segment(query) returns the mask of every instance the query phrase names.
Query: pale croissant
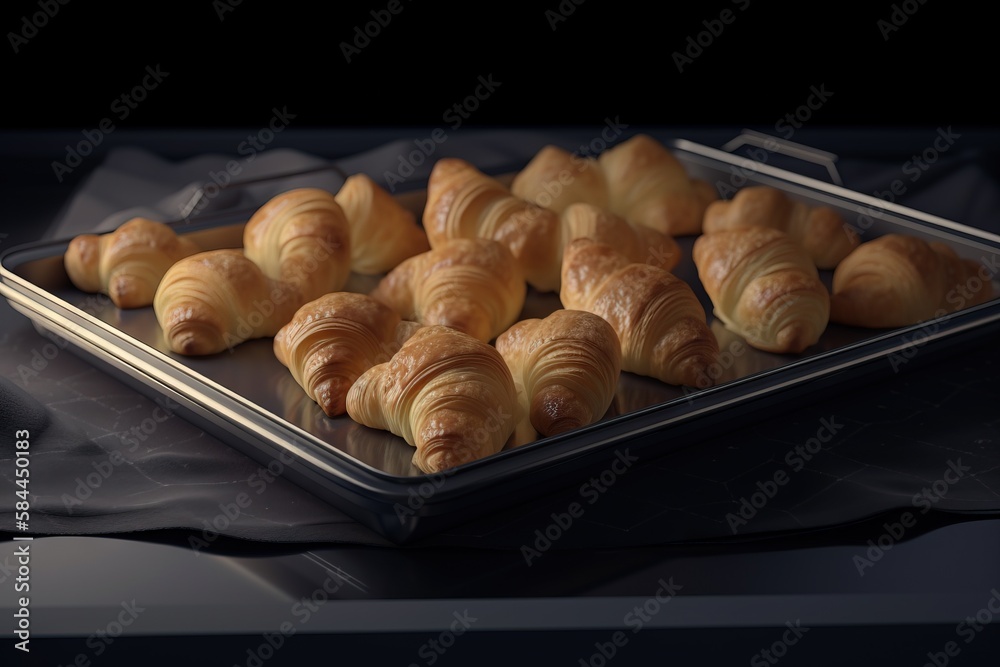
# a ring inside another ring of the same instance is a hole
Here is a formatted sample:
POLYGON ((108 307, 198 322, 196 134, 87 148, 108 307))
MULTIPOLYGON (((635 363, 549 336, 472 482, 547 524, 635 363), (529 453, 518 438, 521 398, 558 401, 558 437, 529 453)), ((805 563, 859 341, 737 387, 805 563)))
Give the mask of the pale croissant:
POLYGON ((693 255, 700 279, 713 304, 716 317, 728 328, 744 337, 748 344, 761 350, 778 353, 800 353, 817 342, 827 327, 830 313, 830 299, 828 290, 820 280, 815 264, 802 247, 780 230, 762 227, 750 227, 702 235, 694 242, 693 255))
POLYGON ((239 249, 224 249, 197 253, 177 262, 165 273, 154 298, 153 309, 169 350, 186 355, 208 355, 230 349, 250 339, 274 336, 282 326, 290 320, 302 303, 301 293, 295 285, 270 278, 239 249))
POLYGON ((522 408, 536 431, 544 436, 551 436, 594 423, 605 415, 614 399, 622 364, 621 344, 613 328, 600 316, 582 310, 557 310, 545 318, 521 320, 497 338, 495 346, 504 358, 514 378, 522 408))
POLYGON ((991 278, 976 261, 959 257, 953 249, 938 241, 928 242, 914 236, 889 234, 861 244, 834 272, 831 302, 831 320, 842 324, 874 328, 885 328, 911 325, 987 301, 993 297, 991 278))
POLYGON ((273 348, 277 360, 288 368, 292 376, 309 397, 319 405, 327 416, 333 417, 344 413, 347 392, 355 380, 370 367, 388 360, 400 348, 402 331, 413 332, 401 323, 399 314, 380 302, 364 294, 349 292, 337 292, 325 295, 302 306, 274 337, 273 348))
POLYGON ((701 232, 704 213, 710 202, 718 199, 718 194, 708 182, 690 176, 681 162, 662 144, 648 135, 639 134, 603 152, 596 158, 578 156, 556 146, 545 146, 514 178, 510 189, 515 195, 556 211, 563 211, 572 203, 585 202, 610 211, 631 221, 672 236, 696 235, 701 232))
POLYGON ((716 201, 710 204, 705 213, 703 231, 707 233, 752 226, 772 227, 786 232, 791 238, 804 247, 819 269, 833 269, 859 244, 858 237, 832 206, 812 205, 794 199, 777 188, 766 186, 752 186, 741 189, 730 201, 716 201))
POLYGON ((257 210, 246 224, 244 231, 244 250, 248 258, 257 264, 269 278, 294 285, 301 293, 302 304, 329 292, 338 291, 346 284, 351 268, 350 226, 345 213, 332 194, 320 188, 297 188, 275 196, 257 210))
POLYGON ((348 391, 346 409, 352 419, 368 427, 386 430, 402 438, 415 449, 412 462, 423 472, 435 473, 483 458, 500 451, 512 433, 519 418, 516 389, 508 366, 494 347, 450 327, 435 325, 420 328, 405 342, 390 361, 374 366, 361 375, 348 391))
POLYGON ((622 350, 622 370, 655 378, 673 385, 700 386, 710 366, 718 361, 719 350, 716 340, 709 329, 705 311, 694 292, 686 282, 657 266, 632 262, 605 244, 586 239, 578 239, 568 246, 563 260, 561 298, 564 308, 587 311, 603 317, 618 334, 622 350))
POLYGON ((485 342, 490 341, 512 325, 520 315, 527 295, 527 287, 519 265, 506 246, 494 240, 478 238, 474 239, 454 239, 429 251, 407 259, 385 276, 370 294, 398 312, 402 318, 428 325, 447 325, 485 342))
POLYGON ((576 238, 589 237, 609 244, 633 261, 646 261, 653 256, 669 271, 680 261, 680 247, 671 236, 637 224, 632 224, 622 217, 588 203, 571 205, 557 213, 515 195, 499 181, 481 172, 468 162, 455 158, 443 158, 435 163, 428 184, 423 224, 432 248, 454 238, 490 238, 505 244, 517 259, 529 285, 542 292, 559 291, 562 256, 566 245, 576 238))
POLYGON ((358 273, 368 275, 385 273, 406 259, 430 249, 426 233, 417 223, 416 216, 365 174, 357 173, 349 177, 334 198, 342 208, 350 224, 351 269, 358 273))
POLYGON ((151 304, 158 284, 169 267, 180 259, 198 252, 200 248, 187 238, 179 236, 169 225, 143 218, 132 218, 112 232, 100 235, 92 234, 78 235, 71 240, 64 256, 64 265, 69 278, 76 287, 85 292, 107 294, 116 306, 123 309, 140 308, 151 304))

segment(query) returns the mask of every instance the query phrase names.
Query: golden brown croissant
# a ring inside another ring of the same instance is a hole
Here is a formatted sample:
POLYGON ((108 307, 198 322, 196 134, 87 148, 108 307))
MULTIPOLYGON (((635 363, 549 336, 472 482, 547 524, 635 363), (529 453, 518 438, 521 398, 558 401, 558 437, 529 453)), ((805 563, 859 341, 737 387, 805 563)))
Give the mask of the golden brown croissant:
MULTIPOLYGON (((302 306, 274 337, 273 347, 276 358, 289 369, 292 376, 309 397, 319 405, 327 416, 333 417, 344 413, 347 392, 355 380, 370 367, 389 360, 403 342, 400 338, 401 317, 391 308, 367 295, 349 292, 336 292, 322 296, 302 306)), ((408 327, 402 327, 405 332, 413 332, 408 327)))
POLYGON ((831 320, 842 324, 874 328, 906 326, 917 323, 987 301, 994 295, 991 280, 981 280, 980 267, 974 260, 960 258, 953 249, 938 241, 928 242, 914 236, 890 234, 863 243, 837 267, 834 273, 831 300, 831 320))
POLYGON ((560 298, 565 308, 588 311, 605 318, 618 335, 622 350, 622 370, 655 378, 673 385, 696 386, 706 375, 706 370, 718 359, 718 345, 708 326, 705 311, 689 284, 658 266, 631 262, 605 244, 588 239, 577 239, 567 247, 563 262, 560 298))
POLYGON ((814 206, 795 200, 776 188, 768 186, 743 187, 730 201, 716 201, 710 204, 705 213, 703 231, 707 233, 750 226, 772 227, 783 231, 804 247, 819 269, 833 269, 859 244, 859 238, 834 209, 828 206, 814 206))
POLYGON ((559 214, 574 203, 587 203, 607 210, 609 204, 608 183, 597 159, 578 155, 554 145, 547 145, 540 149, 526 166, 514 176, 510 188, 513 194, 559 214))
MULTIPOLYGON (((625 218, 590 204, 578 203, 568 206, 561 215, 563 226, 563 247, 579 238, 587 238, 607 245, 624 256, 631 262, 646 263, 671 272, 680 262, 682 255, 680 246, 673 237, 645 226, 631 224, 625 218)), ((561 273, 561 253, 558 264, 561 273)))
POLYGON ((191 241, 178 235, 166 224, 142 218, 132 218, 112 232, 104 234, 83 234, 72 239, 64 256, 64 265, 70 279, 76 287, 85 292, 107 294, 118 308, 128 309, 151 305, 157 287, 164 273, 176 261, 199 251, 199 247, 191 241))
POLYGON ((519 261, 528 284, 542 292, 559 291, 562 257, 565 246, 576 238, 589 237, 607 243, 634 261, 644 261, 654 255, 669 271, 680 261, 680 248, 671 236, 640 225, 633 225, 620 216, 586 203, 571 205, 558 213, 529 202, 513 194, 497 180, 481 172, 468 162, 455 158, 444 158, 435 163, 428 184, 423 226, 434 249, 451 238, 490 238, 505 244, 519 261))
POLYGON ((334 198, 342 208, 350 224, 351 269, 356 272, 367 275, 380 274, 390 270, 406 259, 430 249, 426 234, 417 223, 415 215, 398 203, 396 199, 365 174, 359 173, 349 177, 334 198))
POLYGON ((693 255, 700 279, 713 304, 716 317, 728 328, 744 337, 751 346, 766 351, 780 353, 799 353, 819 340, 829 321, 830 305, 829 292, 820 280, 816 266, 803 248, 782 231, 764 227, 748 227, 702 235, 694 242, 693 255))
POLYGON ((508 366, 494 347, 450 327, 435 325, 420 328, 405 342, 390 361, 374 366, 361 375, 348 391, 346 409, 352 419, 366 426, 386 430, 402 438, 416 449, 412 463, 426 473, 438 472, 499 452, 510 437, 519 418, 516 389, 508 366))
POLYGON ((551 436, 596 422, 605 415, 614 399, 622 364, 621 345, 613 328, 602 318, 589 312, 577 310, 557 310, 544 319, 529 319, 518 322, 496 339, 496 348, 504 358, 514 378, 522 408, 529 417, 531 425, 543 436, 551 436))
POLYGON ((298 188, 275 196, 257 210, 247 223, 244 232, 244 250, 248 258, 258 265, 269 278, 292 284, 298 289, 304 301, 299 305, 330 292, 338 291, 346 284, 351 268, 350 226, 345 213, 332 194, 319 188, 298 188))
POLYGON ((239 249, 224 249, 198 253, 180 260, 167 270, 154 296, 153 308, 169 349, 183 355, 205 355, 217 353, 251 339, 274 336, 302 304, 301 294, 294 284, 271 279, 239 249))
POLYGON ((216 353, 251 339, 274 336, 305 303, 343 287, 350 275, 350 229, 345 213, 329 192, 316 188, 298 188, 275 196, 252 214, 243 231, 243 250, 207 252, 192 256, 197 261, 177 262, 165 275, 154 297, 154 310, 170 349, 184 355, 203 355, 216 353))
POLYGON ((684 167, 668 149, 650 136, 639 134, 607 150, 595 158, 583 158, 555 146, 548 146, 539 151, 529 164, 515 176, 511 189, 515 195, 560 212, 572 203, 585 202, 610 211, 632 222, 646 226, 671 236, 694 235, 701 232, 703 215, 708 204, 718 198, 716 191, 707 181, 691 178, 684 167))
POLYGON ((463 239, 451 240, 431 250, 407 259, 385 276, 371 293, 373 297, 397 311, 403 319, 412 320, 428 325, 446 325, 464 332, 484 342, 490 341, 512 325, 520 314, 526 300, 527 288, 518 263, 504 244, 488 239, 463 239))

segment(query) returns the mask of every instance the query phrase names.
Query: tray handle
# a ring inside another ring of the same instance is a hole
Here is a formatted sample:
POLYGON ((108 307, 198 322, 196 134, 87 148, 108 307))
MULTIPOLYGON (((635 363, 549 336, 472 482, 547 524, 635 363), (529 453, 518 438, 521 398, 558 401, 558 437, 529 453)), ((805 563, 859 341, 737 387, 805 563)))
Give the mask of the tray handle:
POLYGON ((781 139, 750 129, 743 129, 741 134, 723 145, 721 149, 727 152, 732 153, 742 146, 751 145, 759 147, 769 151, 782 154, 825 167, 829 173, 831 181, 838 186, 842 186, 843 182, 836 165, 838 156, 832 153, 787 140, 781 139))

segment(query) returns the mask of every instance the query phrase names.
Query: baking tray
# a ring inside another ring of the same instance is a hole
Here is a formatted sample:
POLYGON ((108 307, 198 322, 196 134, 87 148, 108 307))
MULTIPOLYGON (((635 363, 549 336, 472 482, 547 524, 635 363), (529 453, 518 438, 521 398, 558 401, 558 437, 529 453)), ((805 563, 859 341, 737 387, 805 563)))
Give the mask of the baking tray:
MULTIPOLYGON (((611 409, 599 423, 554 437, 538 438, 531 429, 519 428, 500 453, 436 475, 423 474, 411 464, 412 448, 396 436, 357 425, 346 416, 330 419, 305 394, 274 356, 270 338, 252 341, 210 357, 183 357, 167 350, 151 308, 120 311, 105 297, 82 293, 71 285, 61 262, 70 239, 30 244, 11 249, 0 258, 0 293, 40 330, 147 395, 172 400, 185 418, 342 510, 395 543, 402 544, 572 484, 580 484, 581 499, 594 492, 634 460, 651 459, 718 433, 735 429, 799 402, 818 400, 826 392, 903 370, 911 359, 954 348, 971 339, 996 333, 1000 298, 928 323, 889 330, 860 329, 831 323, 819 342, 801 355, 769 354, 749 347, 712 317, 711 302, 699 283, 691 255, 693 238, 678 238, 684 258, 673 272, 690 284, 701 301, 722 350, 715 386, 704 389, 675 387, 647 378, 623 372, 611 409)), ((800 200, 833 207, 868 240, 893 231, 941 241, 995 273, 1000 253, 1000 237, 729 152, 682 140, 665 142, 693 177, 710 181, 725 195, 747 185, 771 185, 800 200)), ((255 207, 235 206, 172 223, 177 232, 197 239, 202 248, 240 247, 243 226, 255 207)), ((242 185, 249 190, 264 184, 271 192, 304 186, 338 188, 344 175, 332 167, 242 185)), ((561 306, 557 295, 530 291, 521 317, 543 317, 561 306)), ((419 216, 425 200, 423 189, 395 195, 419 216)), ((346 290, 368 292, 379 277, 353 275, 346 290)), ((515 168, 497 177, 510 182, 515 168)), ((820 272, 829 287, 833 272, 820 272)))

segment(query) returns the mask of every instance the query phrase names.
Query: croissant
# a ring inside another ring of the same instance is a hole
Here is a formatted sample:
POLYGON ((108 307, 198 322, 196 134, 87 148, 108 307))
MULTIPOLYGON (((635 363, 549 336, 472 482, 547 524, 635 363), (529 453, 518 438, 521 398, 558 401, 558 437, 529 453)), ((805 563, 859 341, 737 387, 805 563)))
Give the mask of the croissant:
POLYGON ((330 292, 338 291, 346 284, 351 268, 350 226, 345 213, 332 194, 319 188, 298 188, 275 196, 257 210, 246 224, 244 231, 244 252, 269 278, 292 284, 299 291, 304 303, 330 292))
POLYGON ((216 353, 251 339, 274 336, 304 304, 324 294, 341 290, 350 275, 350 229, 345 213, 329 192, 316 188, 298 188, 275 196, 256 211, 243 229, 243 250, 206 252, 191 256, 196 261, 178 262, 167 271, 154 296, 154 310, 170 350, 186 355, 203 355, 216 353))
POLYGON ((71 282, 83 292, 107 294, 118 308, 128 309, 143 307, 151 304, 157 287, 164 273, 176 261, 199 251, 199 247, 190 240, 178 235, 166 224, 142 218, 132 218, 113 231, 102 235, 90 234, 78 235, 71 240, 64 256, 64 265, 71 282))
POLYGON ((598 159, 577 155, 555 145, 547 145, 540 149, 524 168, 515 174, 510 187, 511 193, 545 208, 559 213, 576 203, 587 203, 607 210, 610 200, 606 178, 598 159))
POLYGON ((828 206, 811 206, 804 202, 795 200, 776 188, 768 186, 743 187, 730 201, 716 201, 710 204, 705 213, 703 231, 707 233, 750 226, 772 227, 783 231, 804 247, 819 269, 834 269, 859 243, 859 238, 834 209, 828 206))
POLYGON ((555 146, 546 146, 515 176, 510 189, 515 195, 557 211, 565 210, 571 203, 586 202, 619 215, 630 221, 672 236, 695 235, 701 232, 704 213, 709 203, 719 198, 718 194, 708 182, 690 177, 682 164, 666 147, 648 135, 639 134, 603 152, 596 158, 580 157, 555 146))
POLYGON ((833 277, 831 304, 831 320, 842 324, 874 328, 898 327, 917 323, 987 301, 994 295, 991 280, 981 280, 980 267, 974 260, 960 258, 949 246, 937 241, 927 241, 908 235, 890 234, 863 243, 836 268, 833 277))
POLYGON ((334 197, 350 223, 351 268, 355 272, 367 275, 381 274, 390 270, 407 258, 430 249, 426 233, 417 223, 415 215, 398 203, 396 199, 362 172, 349 177, 334 197))
POLYGON ((563 260, 560 298, 565 308, 591 312, 605 319, 619 336, 622 353, 622 370, 655 378, 673 385, 695 386, 707 376, 707 369, 718 360, 718 345, 708 326, 705 311, 689 284, 660 267, 632 262, 606 245, 589 239, 577 239, 568 246, 563 260))
POLYGON ((631 224, 623 218, 593 205, 584 203, 572 205, 557 213, 520 198, 495 179, 481 172, 468 162, 455 158, 444 158, 436 162, 429 180, 423 221, 432 249, 453 238, 489 238, 505 244, 517 259, 529 285, 542 292, 559 291, 562 257, 565 246, 576 238, 589 237, 608 243, 634 261, 644 261, 653 255, 669 270, 680 261, 680 247, 672 237, 643 226, 631 224))
POLYGON ((529 319, 518 322, 497 338, 496 347, 505 360, 514 378, 522 408, 527 414, 534 429, 543 436, 551 436, 596 422, 604 416, 614 399, 622 364, 621 345, 613 328, 602 318, 589 312, 576 310, 557 310, 544 319, 529 319))
POLYGON ((175 263, 165 273, 154 296, 153 309, 169 349, 183 355, 207 355, 230 349, 250 339, 274 336, 293 316, 302 303, 301 293, 294 284, 271 279, 239 249, 223 249, 197 253, 175 263))
MULTIPOLYGON (((579 238, 586 238, 603 243, 622 255, 631 262, 650 264, 671 272, 679 263, 682 257, 680 246, 673 237, 644 226, 631 224, 624 218, 608 211, 586 203, 577 203, 569 206, 561 215, 564 225, 563 242, 564 246, 579 238)), ((558 265, 561 273, 561 256, 558 265)))
POLYGON ((364 294, 349 292, 338 292, 325 295, 302 306, 274 337, 273 347, 276 358, 284 365, 309 397, 321 407, 327 416, 333 417, 344 413, 347 390, 366 369, 390 359, 402 343, 396 333, 402 321, 396 312, 382 303, 364 294))
POLYGON ((516 390, 512 376, 504 360, 493 346, 447 326, 435 325, 419 328, 389 361, 370 368, 357 379, 347 393, 346 410, 351 419, 368 427, 386 430, 402 438, 415 449, 412 462, 423 472, 435 473, 499 452, 510 437, 519 418, 516 390))
POLYGON ((414 320, 426 325, 444 325, 452 327, 487 343, 508 328, 517 320, 525 303, 527 288, 520 268, 510 251, 501 243, 487 239, 463 239, 452 240, 431 250, 407 259, 381 279, 370 295, 397 311, 403 319, 414 320))
POLYGON ((699 277, 713 304, 716 317, 728 328, 744 337, 751 346, 766 351, 780 353, 798 353, 816 343, 827 327, 830 311, 830 294, 820 279, 815 265, 803 248, 782 231, 764 227, 749 227, 702 235, 696 240, 692 251, 699 277))

